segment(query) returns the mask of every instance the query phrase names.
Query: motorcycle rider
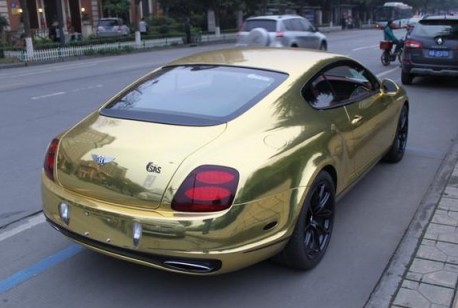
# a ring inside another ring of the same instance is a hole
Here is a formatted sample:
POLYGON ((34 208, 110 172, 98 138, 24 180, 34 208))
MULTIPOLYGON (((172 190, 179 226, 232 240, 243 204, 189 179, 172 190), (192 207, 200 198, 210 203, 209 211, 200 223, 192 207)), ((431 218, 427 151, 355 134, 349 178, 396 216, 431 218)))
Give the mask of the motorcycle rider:
POLYGON ((393 31, 394 25, 392 20, 388 20, 387 24, 386 25, 383 30, 384 32, 384 40, 392 41, 396 46, 394 51, 395 55, 399 53, 399 52, 403 46, 404 43, 402 39, 398 39, 394 34, 393 31))

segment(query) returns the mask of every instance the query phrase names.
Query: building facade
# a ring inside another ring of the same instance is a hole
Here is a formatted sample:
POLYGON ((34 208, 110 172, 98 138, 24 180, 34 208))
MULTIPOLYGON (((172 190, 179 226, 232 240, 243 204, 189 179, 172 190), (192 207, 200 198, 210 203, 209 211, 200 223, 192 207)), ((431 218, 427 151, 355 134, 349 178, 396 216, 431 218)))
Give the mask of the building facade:
MULTIPOLYGON (((29 14, 30 27, 33 33, 42 33, 47 31, 52 25, 58 21, 59 14, 58 10, 60 6, 63 19, 63 28, 66 33, 82 33, 84 26, 89 26, 92 28, 96 26, 99 19, 103 17, 113 17, 111 16, 105 16, 103 7, 102 0, 25 0, 29 14)), ((19 0, 0 0, 0 15, 6 17, 9 25, 9 31, 18 32, 23 31, 23 9, 19 0)), ((130 24, 134 25, 135 21, 143 17, 154 16, 158 14, 159 10, 159 4, 157 0, 141 0, 137 5, 135 0, 130 0, 130 10, 125 21, 128 25, 130 24)))

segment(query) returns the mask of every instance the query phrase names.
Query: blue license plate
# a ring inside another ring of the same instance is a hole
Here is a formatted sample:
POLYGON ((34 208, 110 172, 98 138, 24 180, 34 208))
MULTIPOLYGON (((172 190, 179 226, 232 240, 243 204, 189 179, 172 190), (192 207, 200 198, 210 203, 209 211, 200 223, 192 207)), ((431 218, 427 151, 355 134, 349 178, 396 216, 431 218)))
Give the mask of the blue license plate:
POLYGON ((428 55, 432 57, 442 58, 447 57, 449 57, 449 51, 445 50, 429 50, 428 55))

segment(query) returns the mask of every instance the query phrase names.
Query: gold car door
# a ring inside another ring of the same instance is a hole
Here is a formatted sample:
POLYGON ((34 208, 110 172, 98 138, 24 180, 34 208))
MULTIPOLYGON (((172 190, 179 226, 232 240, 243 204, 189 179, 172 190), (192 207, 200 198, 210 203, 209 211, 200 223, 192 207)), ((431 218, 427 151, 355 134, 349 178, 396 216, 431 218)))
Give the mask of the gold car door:
POLYGON ((388 123, 393 121, 389 118, 394 115, 387 109, 391 106, 389 97, 385 97, 376 78, 367 70, 359 64, 351 61, 347 61, 341 65, 335 66, 324 73, 324 77, 328 81, 339 104, 344 106, 350 123, 352 127, 352 145, 353 163, 356 174, 360 175, 365 172, 368 168, 378 161, 391 142, 390 131, 388 123))
POLYGON ((354 101, 345 105, 345 108, 350 122, 352 126, 352 141, 354 153, 354 166, 357 174, 362 174, 371 166, 379 160, 381 155, 386 148, 388 139, 384 123, 387 120, 385 115, 387 106, 382 96, 378 94, 374 94, 354 101))

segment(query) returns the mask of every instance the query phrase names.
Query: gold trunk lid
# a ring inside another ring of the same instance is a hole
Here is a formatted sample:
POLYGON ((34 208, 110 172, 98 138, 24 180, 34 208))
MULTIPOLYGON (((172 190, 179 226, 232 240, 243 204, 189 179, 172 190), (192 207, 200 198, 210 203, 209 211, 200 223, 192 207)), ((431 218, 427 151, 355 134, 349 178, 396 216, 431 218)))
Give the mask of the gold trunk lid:
POLYGON ((170 125, 112 118, 102 116, 94 114, 69 131, 61 138, 56 164, 56 180, 65 188, 86 197, 101 200, 122 206, 154 209, 158 207, 164 192, 171 178, 181 163, 190 155, 206 144, 212 141, 224 131, 226 125, 199 127, 170 125))

